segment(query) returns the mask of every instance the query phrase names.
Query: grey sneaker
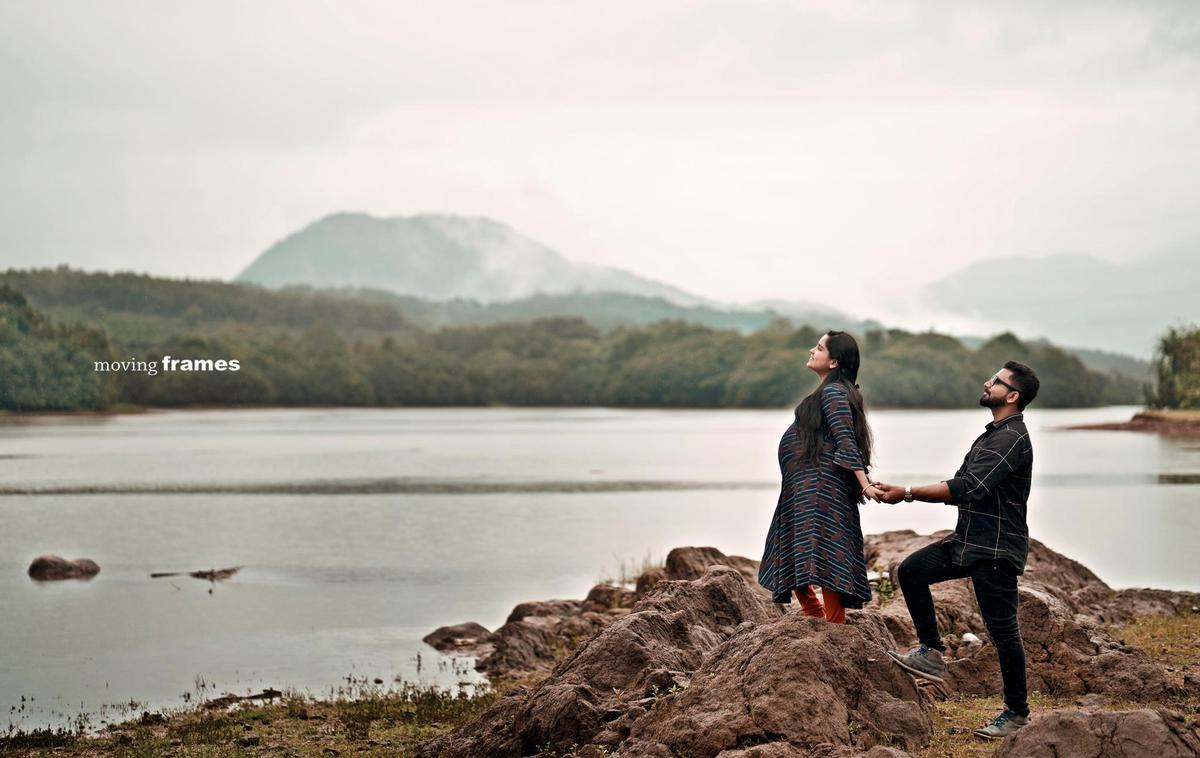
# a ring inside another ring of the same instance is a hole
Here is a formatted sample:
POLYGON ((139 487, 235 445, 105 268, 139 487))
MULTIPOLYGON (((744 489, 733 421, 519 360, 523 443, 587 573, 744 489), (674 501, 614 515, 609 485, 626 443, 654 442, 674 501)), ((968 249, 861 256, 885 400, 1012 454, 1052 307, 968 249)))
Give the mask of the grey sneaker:
POLYGON ((1019 716, 1013 711, 1007 708, 987 726, 975 730, 974 734, 979 737, 990 740, 997 740, 1002 739, 1018 730, 1029 723, 1028 716, 1019 716))
POLYGON ((942 653, 935 649, 923 645, 903 655, 892 651, 888 652, 889 656, 903 669, 915 676, 935 682, 941 683, 946 669, 942 653))

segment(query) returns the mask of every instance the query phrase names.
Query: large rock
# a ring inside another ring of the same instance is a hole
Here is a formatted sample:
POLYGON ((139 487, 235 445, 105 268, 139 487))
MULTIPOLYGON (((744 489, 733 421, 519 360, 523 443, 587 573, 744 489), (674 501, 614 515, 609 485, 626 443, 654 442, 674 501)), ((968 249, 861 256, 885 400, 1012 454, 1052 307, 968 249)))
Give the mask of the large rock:
POLYGON ((90 559, 84 559, 68 560, 56 555, 42 555, 33 560, 28 569, 28 575, 33 579, 39 581, 51 581, 73 579, 90 579, 100 572, 100 566, 90 559))
POLYGON ((637 598, 634 591, 619 586, 607 584, 601 584, 593 587, 589 592, 582 604, 582 611, 602 613, 611 609, 632 607, 637 598))
POLYGON ((561 617, 573 615, 582 612, 582 602, 577 600, 546 600, 544 601, 529 601, 518 604, 506 619, 506 623, 519 621, 532 616, 539 617, 561 617))
POLYGON ((834 625, 793 612, 772 623, 746 626, 719 647, 693 675, 689 687, 656 703, 652 709, 631 724, 628 743, 617 750, 618 757, 664 747, 673 755, 713 756, 748 745, 782 742, 809 752, 834 745, 865 749, 881 743, 915 749, 929 742, 932 726, 928 702, 920 695, 912 678, 892 665, 885 652, 895 646, 877 613, 851 613, 849 625, 834 625))
POLYGON ((1030 724, 1005 740, 994 754, 994 758, 1193 758, 1200 755, 1200 729, 1187 723, 1183 717, 1170 711, 1145 709, 1125 712, 1111 712, 1095 710, 1067 710, 1050 712, 1034 719, 1030 724))
MULTIPOLYGON (((1019 580, 1019 623, 1026 652, 1029 689, 1061 696, 1095 693, 1130 699, 1162 697, 1172 688, 1166 672, 1143 651, 1116 642, 1093 615, 1096 604, 1119 596, 1084 566, 1032 540, 1026 574, 1019 580)), ((998 660, 981 617, 969 578, 940 583, 931 587, 939 624, 947 650, 946 688, 952 692, 975 695, 996 694, 1002 689, 998 660)), ((893 576, 900 562, 910 553, 951 533, 947 531, 928 536, 902 531, 869 536, 866 553, 893 576)), ((917 644, 902 592, 898 589, 890 601, 875 600, 892 635, 903 648, 917 644)), ((1184 602, 1179 593, 1164 593, 1177 603, 1184 602)), ((1160 608, 1170 607, 1165 599, 1160 608)))
MULTIPOLYGON (((859 758, 903 755, 928 740, 928 709, 911 680, 890 663, 882 652, 916 643, 901 591, 874 599, 865 610, 848 614, 849 626, 828 625, 793 611, 784 615, 756 581, 758 563, 710 548, 676 548, 664 566, 641 575, 631 611, 629 589, 598 584, 584 601, 565 600, 522 603, 490 638, 495 650, 476 665, 491 676, 536 671, 550 672, 540 685, 512 692, 466 726, 422 746, 418 756, 529 755, 544 749, 563 752, 578 744, 578 755, 675 756, 684 754, 738 758, 859 758)), ((1031 545, 1029 569, 1019 583, 1021 630, 1027 653, 1030 689, 1061 696, 1093 694, 1143 701, 1174 694, 1165 671, 1143 652, 1114 640, 1102 625, 1144 613, 1190 612, 1200 595, 1152 590, 1112 590, 1087 569, 1035 541, 1031 545)), ((968 579, 941 583, 932 589, 948 652, 947 689, 966 694, 996 694, 1002 691, 998 665, 968 579)), ((903 557, 948 533, 925 536, 907 530, 867 538, 870 564, 893 573, 903 557)))
POLYGON ((757 562, 741 556, 728 556, 713 547, 679 547, 669 552, 665 567, 648 570, 639 578, 636 591, 612 584, 599 584, 592 588, 584 600, 559 599, 523 602, 514 607, 505 624, 485 638, 486 629, 477 625, 467 624, 440 628, 426 637, 425 641, 441 651, 476 656, 476 669, 494 678, 519 678, 532 674, 547 672, 579 643, 628 613, 636 601, 648 595, 656 583, 663 580, 688 580, 700 578, 710 566, 730 566, 748 579, 750 591, 764 601, 771 599, 769 593, 757 584, 757 562))
MULTIPOLYGON (((579 601, 569 601, 573 603, 567 615, 534 614, 521 616, 519 620, 509 621, 490 635, 488 648, 483 648, 476 663, 476 669, 493 677, 513 678, 525 676, 532 673, 547 672, 582 641, 629 612, 629 608, 610 608, 602 613, 588 610, 580 611, 579 601)), ((515 611, 509 618, 519 614, 515 611)))
MULTIPOLYGON (((1076 611, 1077 597, 1083 594, 1098 597, 1111 595, 1112 590, 1087 567, 1051 549, 1036 539, 1031 539, 1024 575, 1020 581, 1036 581, 1048 588, 1076 611)), ((866 536, 864 543, 867 564, 885 572, 894 580, 898 566, 906 557, 917 550, 951 535, 951 530, 942 530, 929 535, 920 535, 911 530, 901 530, 866 536)))
POLYGON ((522 755, 548 746, 561 752, 575 744, 586 744, 610 722, 632 709, 654 682, 660 682, 665 672, 689 673, 738 626, 745 622, 760 623, 779 616, 775 608, 755 594, 738 572, 726 567, 714 567, 697 581, 662 581, 627 615, 619 617, 563 660, 543 682, 529 692, 515 713, 494 707, 466 727, 422 746, 417 755, 435 756, 522 755), (498 717, 512 718, 507 729, 476 723, 498 717))
POLYGON ((523 621, 507 623, 492 635, 493 652, 477 660, 476 669, 495 677, 500 677, 551 669, 556 659, 552 636, 545 627, 523 621))
MULTIPOLYGON (((832 625, 794 613, 785 615, 755 592, 740 571, 713 564, 697 580, 661 580, 632 610, 583 643, 538 686, 501 701, 459 730, 424 744, 417 751, 418 756, 520 756, 547 750, 565 752, 573 746, 592 746, 579 755, 611 753, 627 756, 692 754, 698 756, 804 755, 855 756, 879 743, 915 747, 927 741, 931 727, 928 706, 911 679, 886 661, 885 650, 895 645, 877 611, 853 612, 851 626, 832 625)), ((872 758, 890 755, 876 750, 872 758)))
POLYGON ((654 584, 662 580, 689 580, 700 578, 710 566, 728 566, 735 569, 747 579, 751 589, 765 599, 770 599, 771 593, 757 583, 759 562, 743 556, 727 555, 715 547, 692 547, 677 547, 669 552, 662 568, 651 569, 641 575, 637 582, 636 597, 643 597, 654 584))
MULTIPOLYGON (((1036 582, 1023 582, 1020 586, 1019 624, 1025 648, 1029 689, 1057 696, 1069 696, 1093 693, 1134 700, 1161 697, 1170 693, 1171 685, 1167 673, 1142 650, 1119 643, 1089 617, 1073 613, 1058 597, 1036 582)), ((946 637, 953 646, 947 660, 946 688, 963 694, 984 695, 999 693, 1002 688, 998 659, 985 631, 978 635, 982 642, 967 642, 958 634, 946 637)), ((972 627, 983 625, 980 619, 966 624, 972 627)))
POLYGON ((665 561, 666 578, 676 580, 685 580, 696 579, 703 575, 710 566, 721 565, 733 567, 749 580, 756 581, 757 577, 758 562, 742 556, 728 556, 715 547, 680 547, 670 551, 665 561))

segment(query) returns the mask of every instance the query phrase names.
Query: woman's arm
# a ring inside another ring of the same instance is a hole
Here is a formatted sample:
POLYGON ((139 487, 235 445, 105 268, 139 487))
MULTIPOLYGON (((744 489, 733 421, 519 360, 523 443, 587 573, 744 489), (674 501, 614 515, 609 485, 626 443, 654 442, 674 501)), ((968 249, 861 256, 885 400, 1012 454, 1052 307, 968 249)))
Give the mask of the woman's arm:
POLYGON ((864 480, 866 469, 855 436, 853 425, 853 414, 845 388, 835 383, 829 383, 822 391, 821 401, 823 418, 829 427, 835 442, 834 462, 841 467, 863 473, 864 480))
POLYGON ((884 494, 870 480, 861 456, 854 433, 852 411, 845 389, 840 386, 831 384, 826 386, 822 393, 822 411, 825 421, 829 426, 835 442, 835 451, 834 460, 837 465, 853 471, 865 497, 878 502, 884 494))

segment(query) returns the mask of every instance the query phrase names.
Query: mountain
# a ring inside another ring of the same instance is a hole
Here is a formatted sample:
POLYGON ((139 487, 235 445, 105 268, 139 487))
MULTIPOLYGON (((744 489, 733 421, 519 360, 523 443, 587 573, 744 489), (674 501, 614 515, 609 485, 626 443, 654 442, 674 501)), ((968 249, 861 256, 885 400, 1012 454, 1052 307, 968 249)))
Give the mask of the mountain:
POLYGON ((501 223, 486 218, 442 215, 378 218, 360 213, 338 213, 321 219, 269 247, 235 280, 275 287, 298 284, 321 288, 372 288, 437 301, 459 298, 487 303, 515 300, 541 294, 612 291, 663 299, 681 306, 712 305, 708 301, 675 287, 640 277, 624 270, 571 262, 555 251, 501 223))
POLYGON ((1200 321, 1200 269, 1191 253, 1172 253, 1126 263, 1114 263, 1089 255, 1059 255, 1042 258, 1009 257, 976 262, 926 287, 926 302, 954 314, 969 316, 1024 335, 1050 337, 1057 344, 1068 344, 1148 358, 1153 352, 1158 339, 1168 326, 1200 321))

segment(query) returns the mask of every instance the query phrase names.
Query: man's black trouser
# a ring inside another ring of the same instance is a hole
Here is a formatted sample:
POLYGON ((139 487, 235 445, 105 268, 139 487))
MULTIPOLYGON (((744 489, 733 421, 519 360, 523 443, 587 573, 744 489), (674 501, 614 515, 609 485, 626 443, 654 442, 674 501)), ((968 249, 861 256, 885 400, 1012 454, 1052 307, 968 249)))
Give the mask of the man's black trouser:
POLYGON ((1020 715, 1028 716, 1025 656, 1018 625, 1018 593, 1015 566, 1004 560, 986 560, 963 566, 952 563, 953 544, 937 542, 915 552, 904 560, 898 569, 898 580, 921 644, 944 652, 945 648, 940 639, 930 585, 953 579, 971 577, 980 611, 998 655, 1007 707, 1020 715))

